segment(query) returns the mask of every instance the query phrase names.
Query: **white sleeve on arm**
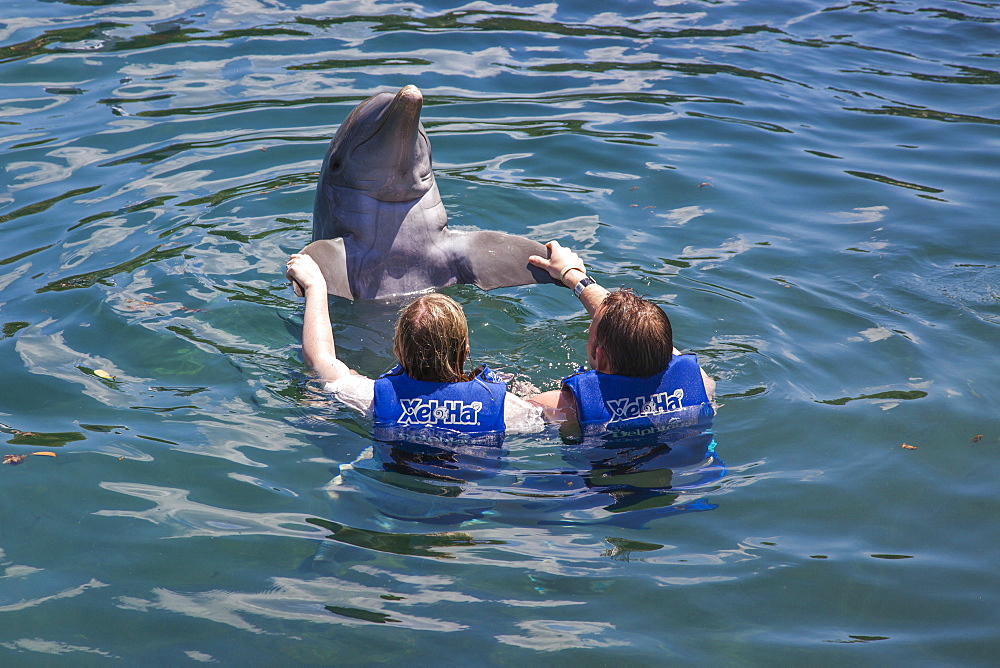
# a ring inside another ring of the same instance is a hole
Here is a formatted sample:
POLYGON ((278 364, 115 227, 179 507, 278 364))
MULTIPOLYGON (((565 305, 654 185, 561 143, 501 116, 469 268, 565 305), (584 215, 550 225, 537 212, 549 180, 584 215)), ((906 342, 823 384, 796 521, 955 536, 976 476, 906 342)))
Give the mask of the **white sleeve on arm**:
POLYGON ((507 433, 532 433, 541 431, 546 427, 542 415, 542 407, 532 403, 507 391, 505 402, 505 409, 504 418, 507 433))
POLYGON ((326 391, 331 392, 336 400, 350 408, 359 411, 367 418, 372 418, 373 414, 374 386, 375 380, 360 375, 349 374, 335 381, 326 383, 324 387, 326 391))

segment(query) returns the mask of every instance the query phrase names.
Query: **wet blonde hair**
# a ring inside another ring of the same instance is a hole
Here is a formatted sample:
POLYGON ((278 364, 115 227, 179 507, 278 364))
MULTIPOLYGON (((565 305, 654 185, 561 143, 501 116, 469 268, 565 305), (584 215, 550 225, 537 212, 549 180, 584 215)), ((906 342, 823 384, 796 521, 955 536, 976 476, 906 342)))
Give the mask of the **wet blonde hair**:
POLYGON ((395 329, 394 352, 404 371, 413 379, 436 382, 454 382, 468 380, 463 369, 469 347, 468 326, 462 307, 451 298, 438 293, 430 293, 416 298, 401 310, 395 329))

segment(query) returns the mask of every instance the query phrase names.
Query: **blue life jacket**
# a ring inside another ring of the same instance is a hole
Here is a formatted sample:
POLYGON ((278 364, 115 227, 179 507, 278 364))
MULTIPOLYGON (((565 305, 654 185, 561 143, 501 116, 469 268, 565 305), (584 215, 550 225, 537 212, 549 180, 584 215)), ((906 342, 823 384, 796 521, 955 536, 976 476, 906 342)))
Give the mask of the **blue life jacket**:
POLYGON ((594 370, 578 373, 562 380, 563 386, 572 392, 576 401, 578 418, 584 436, 603 436, 611 440, 642 437, 677 428, 692 426, 714 417, 714 410, 708 397, 696 356, 692 354, 673 355, 666 371, 647 377, 631 377, 602 373, 594 370))
POLYGON ((381 441, 401 441, 430 444, 469 443, 479 445, 502 445, 505 430, 504 409, 506 394, 506 384, 495 377, 492 371, 484 365, 482 372, 470 381, 448 383, 414 380, 398 365, 374 381, 373 437, 381 441))

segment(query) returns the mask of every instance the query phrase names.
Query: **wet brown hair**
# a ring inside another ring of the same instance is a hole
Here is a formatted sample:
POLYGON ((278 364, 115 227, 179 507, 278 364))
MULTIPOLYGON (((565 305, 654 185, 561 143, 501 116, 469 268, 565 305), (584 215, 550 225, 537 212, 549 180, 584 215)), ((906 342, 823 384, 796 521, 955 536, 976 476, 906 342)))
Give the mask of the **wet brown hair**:
POLYGON ((663 371, 670 363, 673 348, 671 324, 666 314, 659 306, 640 297, 627 288, 608 294, 600 307, 601 315, 594 334, 594 346, 603 348, 609 367, 609 373, 633 377, 647 377, 663 371))
POLYGON ((449 297, 438 293, 431 293, 418 297, 401 310, 395 329, 394 353, 407 375, 416 380, 439 382, 456 382, 468 379, 463 370, 469 344, 467 321, 460 305, 449 297))

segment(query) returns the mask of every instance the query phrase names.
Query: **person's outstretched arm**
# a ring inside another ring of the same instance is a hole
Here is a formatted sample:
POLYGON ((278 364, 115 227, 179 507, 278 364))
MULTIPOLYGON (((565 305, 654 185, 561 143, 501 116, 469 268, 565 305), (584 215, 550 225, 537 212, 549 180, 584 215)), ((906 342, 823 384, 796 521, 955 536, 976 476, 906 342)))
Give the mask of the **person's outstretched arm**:
MULTIPOLYGON (((570 249, 562 246, 556 240, 545 244, 549 251, 549 257, 530 256, 528 260, 531 264, 547 271, 552 278, 559 280, 567 287, 574 291, 587 276, 585 266, 577 253, 570 249)), ((577 408, 575 399, 568 389, 563 388, 528 396, 527 400, 543 407, 543 415, 547 421, 575 423, 577 419, 577 408)), ((592 282, 584 286, 578 297, 592 319, 609 292, 596 283, 592 282)))
POLYGON ((336 357, 334 338, 329 314, 327 286, 320 268, 310 256, 302 254, 293 254, 287 264, 286 276, 297 284, 304 294, 305 302, 302 349, 305 363, 315 371, 322 381, 333 382, 344 376, 357 373, 336 357))

